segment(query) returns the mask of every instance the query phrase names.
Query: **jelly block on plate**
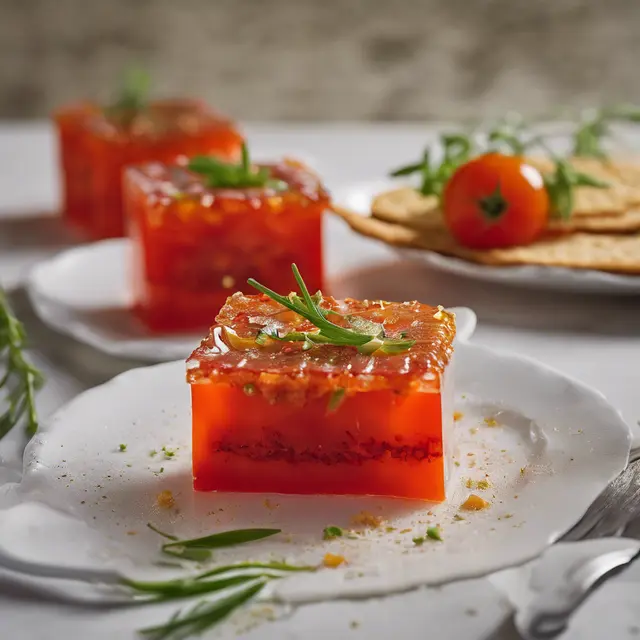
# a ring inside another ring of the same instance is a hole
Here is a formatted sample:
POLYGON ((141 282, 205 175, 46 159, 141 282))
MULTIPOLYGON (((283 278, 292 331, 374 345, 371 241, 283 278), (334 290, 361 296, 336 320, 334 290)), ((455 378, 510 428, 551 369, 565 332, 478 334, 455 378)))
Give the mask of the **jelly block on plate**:
POLYGON ((151 164, 127 170, 125 190, 134 247, 134 288, 137 314, 151 330, 160 332, 201 331, 209 327, 232 290, 248 290, 247 279, 253 275, 270 287, 290 291, 295 284, 289 266, 294 261, 300 266, 314 290, 322 288, 322 214, 329 204, 329 198, 316 175, 297 162, 285 161, 272 165, 262 165, 278 185, 246 188, 210 188, 203 177, 178 166, 151 164))
POLYGON ((193 472, 196 491, 273 492, 291 494, 328 494, 379 495, 438 501, 444 500, 453 424, 451 362, 456 319, 446 311, 415 302, 395 303, 321 298, 320 307, 340 312, 329 316, 335 324, 370 327, 376 322, 387 336, 406 338, 416 342, 402 354, 364 353, 352 346, 290 342, 264 337, 316 330, 310 322, 264 295, 250 296, 237 293, 228 298, 208 336, 188 359, 187 379, 191 386, 193 425, 193 472))
POLYGON ((94 239, 124 236, 126 228, 122 197, 122 175, 124 166, 152 161, 173 163, 181 158, 199 154, 215 155, 226 160, 239 158, 242 139, 234 124, 198 100, 165 100, 152 102, 142 109, 134 111, 119 108, 103 108, 91 103, 74 105, 60 110, 54 115, 58 131, 63 182, 63 214, 66 220, 94 239))

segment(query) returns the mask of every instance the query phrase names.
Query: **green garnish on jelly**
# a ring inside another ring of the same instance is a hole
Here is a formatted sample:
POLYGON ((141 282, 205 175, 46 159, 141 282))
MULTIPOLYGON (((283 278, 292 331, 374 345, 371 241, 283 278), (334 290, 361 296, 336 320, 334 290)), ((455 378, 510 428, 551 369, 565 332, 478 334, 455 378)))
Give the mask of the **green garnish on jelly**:
MULTIPOLYGON (((280 295, 252 278, 248 279, 248 284, 278 303, 301 316, 317 327, 319 331, 291 332, 281 336, 274 330, 266 335, 275 340, 294 342, 303 342, 303 351, 320 344, 356 347, 360 353, 369 354, 376 352, 390 355, 405 353, 415 344, 415 340, 390 338, 386 335, 383 325, 357 317, 343 316, 350 327, 336 325, 328 319, 329 315, 341 315, 333 311, 322 308, 320 304, 322 297, 321 291, 311 295, 296 265, 292 263, 292 271, 302 295, 291 293, 287 296, 280 295)), ((266 333, 263 329, 259 335, 266 333)))
POLYGON ((196 156, 190 159, 187 167, 190 171, 202 175, 205 179, 206 185, 211 188, 228 188, 232 189, 255 188, 270 188, 280 192, 288 188, 288 184, 284 181, 272 178, 269 169, 264 167, 257 167, 251 163, 248 148, 245 143, 242 147, 242 154, 240 163, 226 162, 210 156, 196 156))

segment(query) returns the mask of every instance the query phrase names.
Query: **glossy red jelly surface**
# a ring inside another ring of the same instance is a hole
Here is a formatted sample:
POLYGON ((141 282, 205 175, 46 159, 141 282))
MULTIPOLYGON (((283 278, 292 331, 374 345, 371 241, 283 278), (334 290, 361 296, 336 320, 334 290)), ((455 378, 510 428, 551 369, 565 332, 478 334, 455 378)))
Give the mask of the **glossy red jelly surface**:
POLYGON ((67 107, 54 114, 58 130, 63 182, 63 214, 66 220, 93 239, 124 236, 126 231, 122 194, 122 174, 125 166, 152 161, 171 163, 190 156, 202 154, 233 160, 239 157, 243 139, 233 123, 217 114, 199 100, 166 100, 152 102, 144 109, 135 113, 104 109, 88 103, 67 107))
POLYGON ((137 313, 149 329, 159 332, 203 331, 209 327, 232 290, 252 290, 245 282, 252 276, 271 288, 289 291, 296 285, 289 266, 294 262, 298 263, 313 290, 322 288, 322 216, 330 200, 316 176, 298 163, 287 161, 268 167, 273 177, 286 183, 286 189, 261 188, 241 189, 209 189, 201 177, 180 167, 155 164, 130 169, 127 174, 126 189, 127 206, 132 223, 132 235, 134 246, 134 285, 137 313))
POLYGON ((456 322, 451 314, 417 302, 397 303, 324 299, 321 306, 382 324, 388 337, 401 336, 417 341, 407 352, 394 355, 359 353, 355 347, 317 345, 304 352, 301 344, 269 340, 262 347, 254 342, 259 328, 280 332, 314 330, 311 324, 266 297, 233 294, 219 313, 215 327, 188 360, 187 379, 191 386, 193 418, 193 469, 195 490, 309 494, 370 494, 443 501, 445 494, 445 434, 452 419, 446 398, 451 394, 449 368, 456 322))

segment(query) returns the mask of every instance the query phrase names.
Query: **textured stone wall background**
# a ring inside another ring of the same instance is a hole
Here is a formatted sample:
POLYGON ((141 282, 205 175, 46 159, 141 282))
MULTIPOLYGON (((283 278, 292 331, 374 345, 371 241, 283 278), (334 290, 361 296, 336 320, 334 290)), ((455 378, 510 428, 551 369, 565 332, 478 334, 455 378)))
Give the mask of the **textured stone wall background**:
POLYGON ((640 0, 0 0, 0 118, 44 117, 56 104, 81 96, 105 96, 116 83, 120 69, 131 59, 139 60, 152 70, 159 94, 200 94, 238 118, 257 120, 415 120, 427 118, 468 118, 493 115, 512 108, 534 116, 549 113, 559 106, 581 106, 621 100, 640 100, 640 0))

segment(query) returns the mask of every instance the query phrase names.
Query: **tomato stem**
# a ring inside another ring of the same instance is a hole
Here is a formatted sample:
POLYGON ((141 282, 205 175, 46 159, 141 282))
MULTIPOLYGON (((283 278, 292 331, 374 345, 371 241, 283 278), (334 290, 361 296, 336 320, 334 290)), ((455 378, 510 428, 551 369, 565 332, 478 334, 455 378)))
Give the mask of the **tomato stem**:
POLYGON ((489 195, 478 200, 478 203, 481 210, 485 217, 493 221, 498 220, 503 215, 507 208, 508 204, 501 192, 499 182, 494 191, 489 195))

